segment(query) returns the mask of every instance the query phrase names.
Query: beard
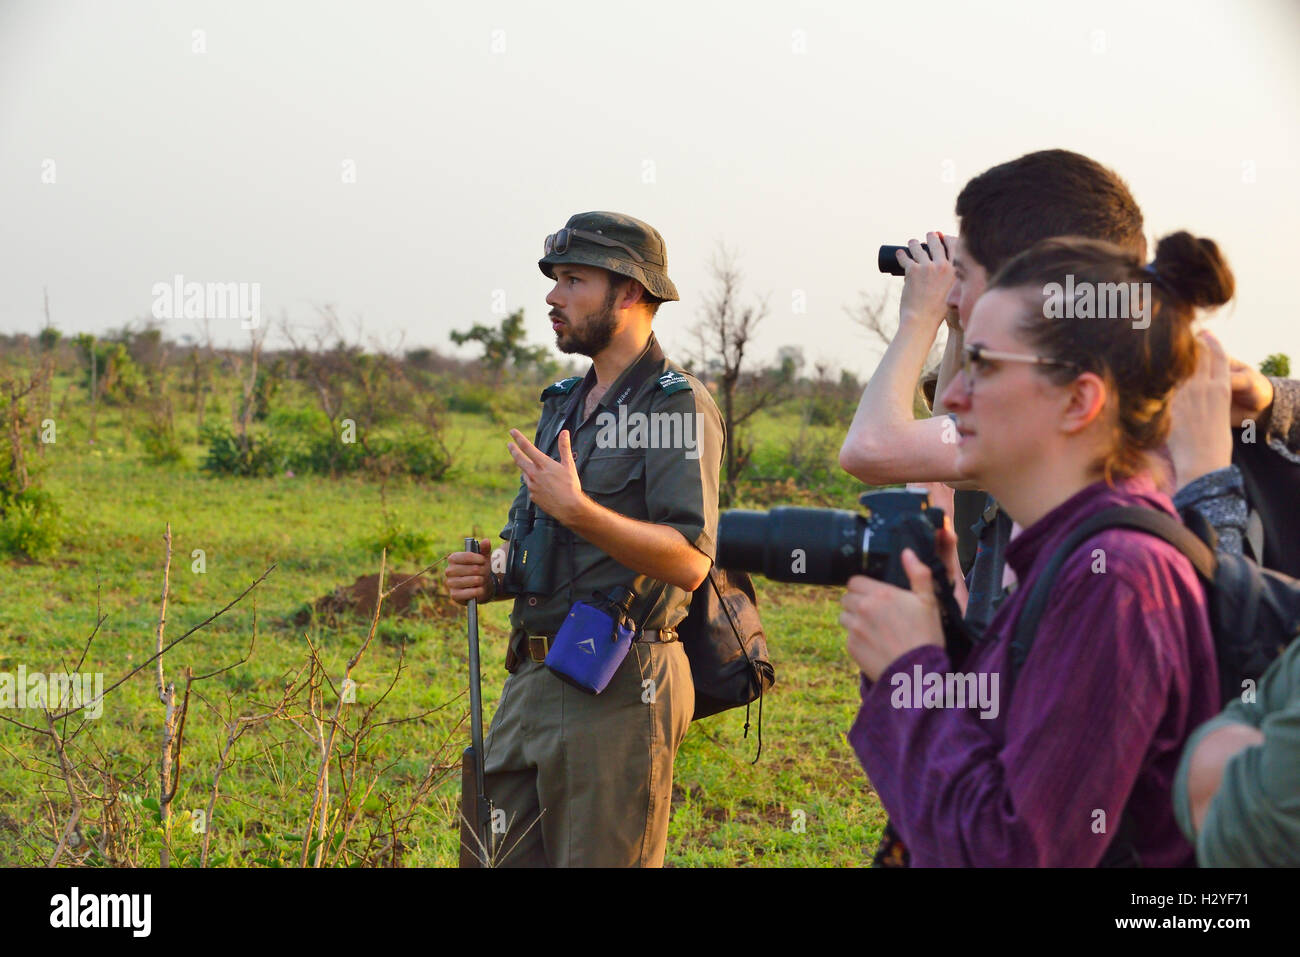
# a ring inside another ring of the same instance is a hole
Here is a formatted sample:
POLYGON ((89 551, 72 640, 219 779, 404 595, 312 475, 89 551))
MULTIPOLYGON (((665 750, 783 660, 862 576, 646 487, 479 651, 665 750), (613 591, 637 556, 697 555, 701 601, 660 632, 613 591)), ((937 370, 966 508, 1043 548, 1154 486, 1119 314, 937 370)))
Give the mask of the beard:
POLYGON ((619 290, 611 287, 601 308, 583 319, 580 325, 568 323, 566 329, 557 334, 557 347, 562 352, 568 354, 581 354, 590 358, 602 352, 610 343, 616 330, 616 322, 614 316, 614 305, 618 297, 619 290))

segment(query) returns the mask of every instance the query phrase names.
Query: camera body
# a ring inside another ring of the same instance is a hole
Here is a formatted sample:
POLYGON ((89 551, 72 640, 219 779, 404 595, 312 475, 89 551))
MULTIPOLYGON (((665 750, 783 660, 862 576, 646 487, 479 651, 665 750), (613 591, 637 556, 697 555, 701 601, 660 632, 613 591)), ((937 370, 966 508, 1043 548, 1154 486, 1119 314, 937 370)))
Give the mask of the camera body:
POLYGON ((550 595, 554 589, 554 567, 550 559, 558 522, 543 513, 539 515, 535 506, 531 505, 512 509, 509 514, 511 530, 510 542, 507 552, 503 592, 512 595, 550 595))
POLYGON ((943 510, 931 506, 928 493, 905 490, 870 492, 861 496, 862 511, 777 506, 769 511, 729 510, 719 518, 717 563, 720 567, 760 574, 772 580, 823 585, 843 585, 851 576, 862 574, 906 589, 910 586, 902 564, 902 551, 909 548, 932 569, 941 569, 935 546, 935 533, 943 524, 943 510))

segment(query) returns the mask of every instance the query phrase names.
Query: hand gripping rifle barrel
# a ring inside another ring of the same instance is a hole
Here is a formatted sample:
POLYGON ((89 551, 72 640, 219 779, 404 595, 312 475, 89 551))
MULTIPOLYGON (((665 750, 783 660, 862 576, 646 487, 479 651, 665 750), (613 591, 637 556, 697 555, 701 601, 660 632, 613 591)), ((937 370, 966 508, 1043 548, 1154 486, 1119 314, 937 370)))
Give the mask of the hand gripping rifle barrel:
MULTIPOLYGON (((460 867, 485 867, 490 863, 493 855, 492 806, 485 793, 484 782, 484 756, 477 602, 471 598, 468 603, 468 657, 471 722, 471 744, 463 753, 462 770, 460 867)), ((465 551, 479 552, 479 543, 475 538, 466 538, 465 551)))

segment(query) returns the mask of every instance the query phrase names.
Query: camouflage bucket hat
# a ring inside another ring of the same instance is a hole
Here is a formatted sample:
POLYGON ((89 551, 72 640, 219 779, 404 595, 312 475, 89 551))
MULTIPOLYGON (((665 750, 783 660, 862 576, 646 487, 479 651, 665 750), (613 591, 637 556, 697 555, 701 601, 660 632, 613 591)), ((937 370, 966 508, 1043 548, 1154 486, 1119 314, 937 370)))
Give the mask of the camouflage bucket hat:
POLYGON ((554 280, 553 264, 568 263, 595 266, 635 279, 652 295, 664 301, 679 301, 679 294, 667 274, 666 248, 662 236, 647 224, 632 217, 617 213, 597 211, 578 214, 570 217, 564 228, 546 237, 543 257, 538 264, 543 274, 554 280))

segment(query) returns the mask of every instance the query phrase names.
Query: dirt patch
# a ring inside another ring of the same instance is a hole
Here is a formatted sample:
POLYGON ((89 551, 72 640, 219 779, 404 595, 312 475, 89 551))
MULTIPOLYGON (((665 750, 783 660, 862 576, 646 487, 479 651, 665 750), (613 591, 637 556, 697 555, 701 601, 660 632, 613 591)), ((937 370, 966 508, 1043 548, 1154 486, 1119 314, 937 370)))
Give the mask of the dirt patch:
MULTIPOLYGON (((380 618, 454 619, 463 613, 463 609, 449 598, 439 581, 427 574, 416 579, 407 573, 388 576, 385 587, 392 589, 395 583, 401 583, 384 599, 380 618)), ((294 616, 294 623, 302 627, 315 618, 325 624, 334 624, 340 619, 373 617, 378 590, 378 573, 361 576, 349 585, 342 586, 308 604, 294 616)))

